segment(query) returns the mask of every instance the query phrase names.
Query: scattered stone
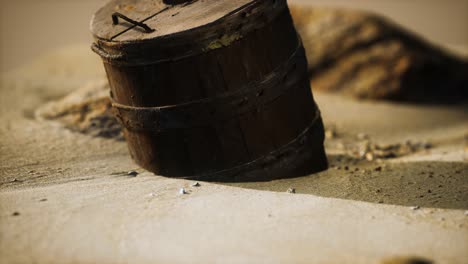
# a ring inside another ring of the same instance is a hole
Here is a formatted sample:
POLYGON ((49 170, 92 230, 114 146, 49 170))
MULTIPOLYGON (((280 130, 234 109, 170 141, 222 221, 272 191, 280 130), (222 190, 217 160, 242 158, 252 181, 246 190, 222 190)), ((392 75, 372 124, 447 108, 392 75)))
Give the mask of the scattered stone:
POLYGON ((337 133, 335 129, 336 128, 329 128, 325 130, 325 135, 326 139, 333 139, 337 137, 337 133))
POLYGON ((377 203, 382 204, 385 202, 382 200, 381 200, 377 203))
POLYGON ((424 142, 423 144, 423 148, 427 150, 428 149, 430 149, 434 146, 429 142, 424 142))
POLYGON ((130 171, 126 174, 129 176, 136 177, 139 173, 137 171, 131 170, 133 171, 130 171))
POLYGON ((296 192, 297 191, 293 188, 289 188, 287 191, 287 193, 295 194, 296 192))
POLYGON ((352 156, 360 160, 364 160, 381 162, 382 160, 395 158, 409 155, 422 150, 427 150, 429 143, 426 143, 407 141, 405 143, 387 144, 380 144, 374 143, 368 140, 367 140, 356 145, 349 145, 343 149, 346 151, 347 155, 352 156))
POLYGON ((369 152, 364 156, 366 156, 366 160, 371 161, 375 160, 374 159, 374 153, 369 152))
POLYGON ((151 193, 147 195, 150 197, 154 197, 157 195, 153 192, 152 191, 151 193))
POLYGON ((468 211, 467 209, 464 213, 465 216, 468 216, 468 211))
POLYGON ((374 170, 374 171, 378 171, 378 172, 382 171, 382 167, 380 165, 378 168, 377 166, 374 170))
POLYGON ((420 208, 420 206, 413 206, 409 208, 411 208, 411 210, 419 210, 420 208))
POLYGON ((11 215, 14 216, 19 216, 21 214, 19 212, 15 212, 11 215))
POLYGON ((42 199, 38 201, 43 202, 47 201, 47 199, 45 198, 42 199))
POLYGON ((348 171, 350 169, 348 168, 350 167, 346 166, 343 168, 348 171))
POLYGON ((186 188, 180 188, 179 190, 179 194, 182 195, 187 194, 186 190, 184 189, 186 188))
POLYGON ((192 187, 200 187, 201 186, 199 182, 196 182, 192 184, 192 187))
POLYGON ((367 134, 363 133, 359 133, 357 136, 358 139, 361 140, 368 140, 369 138, 369 136, 367 134))

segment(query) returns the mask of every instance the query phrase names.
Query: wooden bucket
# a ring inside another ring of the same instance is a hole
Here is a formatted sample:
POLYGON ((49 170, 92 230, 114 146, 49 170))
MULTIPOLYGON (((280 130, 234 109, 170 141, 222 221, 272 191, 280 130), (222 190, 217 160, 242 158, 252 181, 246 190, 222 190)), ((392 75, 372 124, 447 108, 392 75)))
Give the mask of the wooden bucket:
POLYGON ((172 5, 169 0, 113 0, 96 12, 91 23, 91 30, 95 39, 92 49, 102 57, 110 85, 115 115, 122 124, 132 158, 142 167, 159 175, 192 179, 216 181, 256 181, 305 175, 326 169, 327 161, 323 147, 324 135, 322 120, 310 90, 305 53, 300 39, 295 29, 285 0, 215 0, 175 1, 172 5))

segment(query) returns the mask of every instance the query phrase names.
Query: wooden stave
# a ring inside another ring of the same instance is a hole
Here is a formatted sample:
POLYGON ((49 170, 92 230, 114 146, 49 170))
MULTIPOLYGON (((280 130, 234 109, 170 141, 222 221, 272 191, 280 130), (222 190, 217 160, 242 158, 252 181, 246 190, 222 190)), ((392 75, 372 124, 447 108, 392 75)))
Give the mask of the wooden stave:
MULTIPOLYGON (((230 173, 221 173, 232 168, 241 167, 265 156, 295 139, 310 123, 310 118, 319 111, 314 104, 308 81, 302 84, 299 94, 286 96, 277 102, 267 110, 251 112, 223 123, 211 126, 186 129, 175 129, 159 133, 124 130, 132 158, 142 167, 160 175, 185 178, 229 181, 229 176, 233 179, 267 179, 286 177, 286 173, 275 173, 274 169, 255 169, 255 174, 244 171, 234 176, 230 173), (282 116, 283 129, 276 121, 278 115, 282 116), (290 117, 293 117, 295 124, 291 125, 290 117), (287 130, 287 126, 294 127, 287 130)), ((240 53, 252 58, 253 50, 259 50, 260 40, 265 39, 265 32, 270 33, 270 44, 275 31, 286 32, 284 40, 278 39, 270 46, 270 54, 265 51, 260 60, 256 58, 256 62, 261 61, 264 65, 257 65, 256 74, 246 73, 243 79, 225 86, 226 90, 217 90, 215 86, 211 94, 205 93, 196 99, 217 95, 238 89, 245 83, 261 78, 289 54, 294 46, 300 45, 288 9, 263 29, 255 31, 226 47, 203 53, 204 59, 209 62, 215 61, 220 64, 231 56, 240 53), (277 57, 272 56, 272 51, 279 51, 277 57), (256 45, 257 49, 251 47, 256 45)), ((305 150, 293 160, 299 161, 303 157, 308 157, 309 165, 291 163, 289 168, 277 168, 276 172, 289 171, 291 176, 300 176, 294 173, 294 168, 307 167, 310 173, 326 168, 326 159, 323 149, 323 138, 319 135, 316 140, 316 144, 305 150)), ((184 100, 154 102, 152 100, 136 102, 131 100, 132 96, 121 91, 129 88, 116 89, 111 80, 112 93, 118 103, 133 106, 157 106, 183 103, 184 100)), ((115 76, 116 70, 132 68, 137 72, 147 72, 147 64, 130 66, 119 63, 110 63, 104 60, 109 79, 115 76)), ((189 61, 197 56, 193 56, 182 60, 160 62, 156 65, 163 65, 171 69, 189 69, 194 63, 189 61)), ((184 98, 186 102, 195 98, 189 96, 184 98)), ((323 126, 321 119, 316 126, 323 126)), ((210 82, 216 84, 216 78, 210 82)), ((240 79, 232 76, 231 80, 240 79)), ((235 69, 227 70, 235 73, 235 69)))

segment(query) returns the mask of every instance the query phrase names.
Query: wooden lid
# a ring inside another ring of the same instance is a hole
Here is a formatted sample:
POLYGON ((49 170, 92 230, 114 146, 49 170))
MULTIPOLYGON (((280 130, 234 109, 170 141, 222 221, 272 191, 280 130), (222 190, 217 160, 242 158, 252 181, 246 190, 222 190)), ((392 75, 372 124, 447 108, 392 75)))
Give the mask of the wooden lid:
POLYGON ((151 64, 182 59, 215 49, 222 48, 242 39, 254 31, 262 28, 287 9, 287 0, 134 0, 112 0, 96 12, 91 22, 91 29, 96 41, 91 48, 102 57, 106 63, 114 64, 141 65, 151 64), (165 4, 168 2, 185 2, 180 4, 165 4))
POLYGON ((259 0, 197 0, 191 1, 147 0, 112 0, 97 11, 93 17, 91 23, 91 31, 96 38, 100 40, 120 42, 130 42, 140 40, 145 40, 154 39, 200 27, 212 23, 249 4, 259 0), (116 12, 135 21, 145 24, 154 31, 149 32, 140 26, 136 26, 130 22, 120 18, 118 24, 114 24, 112 17, 116 12), (165 4, 171 2, 175 4, 165 4))

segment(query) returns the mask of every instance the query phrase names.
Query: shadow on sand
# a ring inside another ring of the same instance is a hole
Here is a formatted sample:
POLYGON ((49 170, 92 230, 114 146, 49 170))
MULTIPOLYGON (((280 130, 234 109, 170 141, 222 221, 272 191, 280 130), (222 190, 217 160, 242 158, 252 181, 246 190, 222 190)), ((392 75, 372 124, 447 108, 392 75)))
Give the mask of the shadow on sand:
MULTIPOLYGON (((468 209, 468 164, 463 162, 419 162, 393 163, 389 162, 378 164, 374 162, 358 162, 354 164, 347 162, 340 166, 335 166, 326 171, 303 177, 262 182, 221 183, 225 185, 253 189, 280 192, 284 192, 293 187, 297 193, 370 202, 408 206, 416 206, 437 208, 468 209)), ((341 160, 343 156, 329 156, 331 164, 337 164, 336 160, 341 160)))

